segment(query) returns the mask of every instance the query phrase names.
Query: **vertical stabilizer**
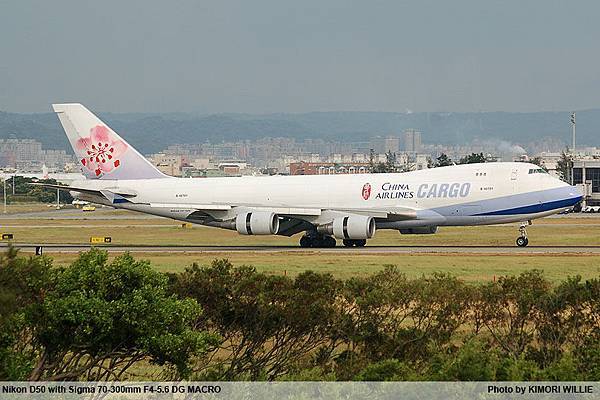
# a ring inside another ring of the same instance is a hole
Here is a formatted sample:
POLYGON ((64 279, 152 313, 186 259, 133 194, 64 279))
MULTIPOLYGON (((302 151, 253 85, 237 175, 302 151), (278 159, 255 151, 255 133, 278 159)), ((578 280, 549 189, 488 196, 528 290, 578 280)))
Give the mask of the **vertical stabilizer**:
POLYGON ((53 109, 57 114, 74 151, 83 174, 89 179, 150 179, 167 177, 102 121, 82 105, 74 103, 75 104, 53 104, 53 109))

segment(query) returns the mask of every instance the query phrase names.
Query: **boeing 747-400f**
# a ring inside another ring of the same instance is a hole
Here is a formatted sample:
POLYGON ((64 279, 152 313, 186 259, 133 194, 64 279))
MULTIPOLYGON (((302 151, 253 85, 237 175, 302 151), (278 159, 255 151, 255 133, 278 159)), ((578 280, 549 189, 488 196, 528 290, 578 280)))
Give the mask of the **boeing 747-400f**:
POLYGON ((402 173, 301 176, 249 176, 202 179, 178 178, 164 175, 137 151, 81 104, 54 104, 54 108, 72 146, 86 179, 72 182, 69 186, 46 185, 68 191, 79 200, 145 213, 208 226, 234 230, 243 235, 292 235, 305 232, 300 241, 301 247, 334 247, 338 238, 347 246, 362 246, 381 229, 394 229, 403 234, 432 234, 441 226, 468 226, 520 222, 520 234, 516 241, 518 246, 526 246, 528 242, 525 227, 534 219, 557 213, 578 203, 583 198, 579 190, 551 176, 538 166, 527 163, 492 163, 459 165, 402 173))

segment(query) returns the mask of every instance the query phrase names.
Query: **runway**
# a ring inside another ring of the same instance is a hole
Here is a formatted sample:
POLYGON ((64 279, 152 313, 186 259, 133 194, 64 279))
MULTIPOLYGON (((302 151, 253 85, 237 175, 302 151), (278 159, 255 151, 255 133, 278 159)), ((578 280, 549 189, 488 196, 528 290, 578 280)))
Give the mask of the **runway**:
MULTIPOLYGON (((372 245, 360 248, 350 248, 339 246, 335 248, 301 248, 297 246, 274 246, 270 245, 260 246, 206 246, 184 245, 179 246, 133 245, 99 245, 95 246, 111 253, 129 252, 134 253, 221 253, 277 253, 288 252, 314 254, 319 253, 344 254, 445 254, 518 255, 570 254, 583 255, 600 255, 600 246, 530 246, 523 248, 512 246, 381 246, 372 245)), ((42 246, 44 254, 53 253, 76 253, 88 250, 93 246, 84 244, 43 244, 28 243, 24 244, 14 244, 14 247, 26 252, 34 252, 37 246, 42 246)), ((1 243, 0 248, 6 248, 9 244, 1 243)))

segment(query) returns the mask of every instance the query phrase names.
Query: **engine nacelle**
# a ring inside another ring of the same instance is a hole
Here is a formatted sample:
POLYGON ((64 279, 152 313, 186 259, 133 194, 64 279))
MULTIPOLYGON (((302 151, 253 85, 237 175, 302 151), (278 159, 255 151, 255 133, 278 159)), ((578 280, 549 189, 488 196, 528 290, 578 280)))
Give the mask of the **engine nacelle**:
POLYGON ((370 239, 375 234, 376 226, 374 218, 369 216, 355 215, 340 217, 334 219, 331 225, 331 232, 333 236, 339 239, 370 239))
POLYGON ((279 218, 275 213, 269 212, 245 212, 237 215, 235 221, 235 226, 238 233, 245 235, 268 235, 277 234, 279 227, 279 218))
POLYGON ((438 228, 437 226, 422 226, 424 227, 419 227, 403 228, 399 229, 400 233, 403 234, 434 234, 437 232, 438 228))

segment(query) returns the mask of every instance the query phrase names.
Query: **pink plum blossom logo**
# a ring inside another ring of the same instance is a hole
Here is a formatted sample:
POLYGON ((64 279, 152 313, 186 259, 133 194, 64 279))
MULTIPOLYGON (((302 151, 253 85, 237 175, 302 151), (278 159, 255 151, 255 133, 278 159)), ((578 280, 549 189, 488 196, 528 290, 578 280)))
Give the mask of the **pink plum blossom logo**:
POLYGON ((90 136, 78 139, 76 146, 83 156, 80 161, 88 170, 92 172, 98 177, 104 173, 109 173, 114 169, 119 167, 121 163, 120 158, 127 149, 127 144, 121 140, 113 138, 106 126, 98 125, 90 129, 90 136))
POLYGON ((365 183, 362 189, 362 196, 364 200, 368 200, 371 194, 371 186, 369 183, 365 183))

